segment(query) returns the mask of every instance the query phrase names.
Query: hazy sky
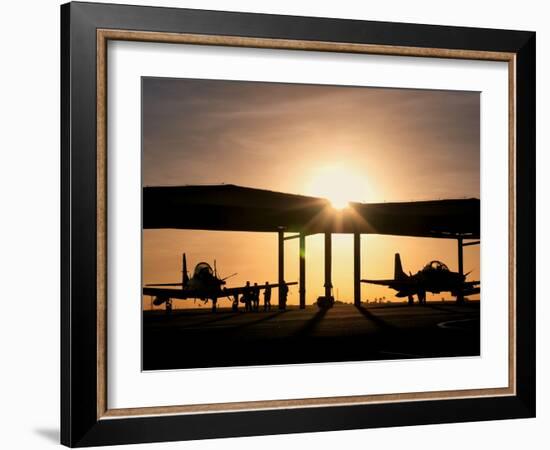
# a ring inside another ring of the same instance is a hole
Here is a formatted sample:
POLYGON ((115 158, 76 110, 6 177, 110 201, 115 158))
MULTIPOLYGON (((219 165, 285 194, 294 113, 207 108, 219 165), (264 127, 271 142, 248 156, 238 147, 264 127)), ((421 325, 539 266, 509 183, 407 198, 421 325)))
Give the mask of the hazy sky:
MULTIPOLYGON (((143 180, 144 186, 229 183, 286 192, 326 197, 335 202, 343 200, 373 202, 472 197, 479 197, 479 143, 480 105, 478 92, 435 91, 185 79, 143 78, 143 180)), ((229 285, 241 285, 247 280, 262 282, 277 280, 277 238, 272 234, 175 230, 144 230, 144 283, 180 280, 181 253, 186 251, 190 268, 201 259, 211 263, 215 257, 222 275, 239 272, 229 285)), ((456 241, 368 235, 363 237, 362 277, 389 278, 393 273, 393 254, 400 251, 405 270, 415 272, 431 259, 442 259, 453 270, 457 269, 456 241)), ((342 301, 352 301, 352 236, 338 235, 333 238, 333 283, 342 301)), ((307 241, 307 302, 312 303, 323 291, 323 236, 310 236, 307 241)), ((286 241, 287 280, 298 280, 297 241, 286 241)), ((479 248, 475 246, 465 248, 465 270, 472 270, 471 279, 479 277, 479 248)), ((362 298, 393 297, 394 291, 378 286, 363 285, 362 298)), ((294 287, 288 301, 296 304, 298 295, 294 287)))

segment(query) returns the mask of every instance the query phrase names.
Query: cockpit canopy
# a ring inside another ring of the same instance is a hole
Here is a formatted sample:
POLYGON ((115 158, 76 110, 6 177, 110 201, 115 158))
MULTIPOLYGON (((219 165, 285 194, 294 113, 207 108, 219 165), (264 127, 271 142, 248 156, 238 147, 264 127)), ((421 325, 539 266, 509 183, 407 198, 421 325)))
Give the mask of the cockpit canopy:
POLYGON ((196 265, 194 272, 194 277, 200 278, 211 277, 213 276, 213 271, 211 267, 208 263, 204 262, 201 262, 196 265))
POLYGON ((424 270, 440 271, 444 271, 448 272, 450 270, 449 269, 446 264, 436 260, 434 260, 427 264, 424 268, 424 270))

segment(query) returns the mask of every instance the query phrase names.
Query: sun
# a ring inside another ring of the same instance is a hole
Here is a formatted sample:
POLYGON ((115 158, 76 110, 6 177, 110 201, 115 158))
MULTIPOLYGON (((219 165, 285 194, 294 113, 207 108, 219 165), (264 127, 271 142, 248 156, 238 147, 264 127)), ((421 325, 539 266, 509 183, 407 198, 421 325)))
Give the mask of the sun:
POLYGON ((353 168, 339 164, 335 164, 315 168, 312 170, 307 187, 307 194, 314 196, 325 198, 330 201, 332 207, 338 210, 342 210, 348 206, 350 202, 359 202, 364 201, 369 191, 368 184, 368 180, 365 174, 361 175, 353 168))
POLYGON ((341 210, 347 207, 348 207, 350 202, 342 195, 336 195, 336 193, 333 197, 329 198, 332 207, 337 210, 341 210))

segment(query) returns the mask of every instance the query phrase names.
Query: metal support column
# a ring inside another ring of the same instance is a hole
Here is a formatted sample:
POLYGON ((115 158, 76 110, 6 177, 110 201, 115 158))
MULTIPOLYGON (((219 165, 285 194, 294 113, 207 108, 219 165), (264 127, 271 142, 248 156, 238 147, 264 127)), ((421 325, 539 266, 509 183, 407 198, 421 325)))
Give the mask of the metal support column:
POLYGON ((331 297, 332 285, 332 280, 331 276, 332 270, 332 236, 330 232, 326 232, 325 235, 325 285, 324 283, 325 291, 325 297, 327 298, 331 297))
POLYGON ((354 233, 354 246, 353 244, 354 252, 354 306, 360 306, 361 300, 361 285, 360 281, 361 265, 360 263, 361 259, 361 246, 360 248, 361 240, 361 233, 354 233))
MULTIPOLYGON (((461 280, 464 279, 463 257, 463 238, 459 238, 457 239, 458 247, 458 271, 461 277, 461 280)), ((463 295, 461 290, 460 290, 457 297, 457 303, 463 303, 464 301, 464 295, 463 295)))
POLYGON ((300 232, 299 241, 299 297, 300 309, 304 309, 306 305, 306 275, 305 266, 306 262, 305 258, 306 246, 306 235, 300 232))
MULTIPOLYGON (((279 285, 283 285, 284 281, 284 230, 278 230, 278 281, 279 285)), ((283 300, 282 289, 278 288, 278 307, 282 308, 284 302, 283 300)))

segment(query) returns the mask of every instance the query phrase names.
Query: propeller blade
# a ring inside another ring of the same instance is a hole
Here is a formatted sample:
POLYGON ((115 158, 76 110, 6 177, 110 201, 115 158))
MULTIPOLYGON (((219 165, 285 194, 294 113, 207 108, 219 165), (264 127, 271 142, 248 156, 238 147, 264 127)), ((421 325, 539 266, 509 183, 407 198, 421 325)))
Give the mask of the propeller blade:
POLYGON ((239 273, 234 273, 224 278, 222 278, 222 281, 228 280, 227 279, 237 275, 239 273))

